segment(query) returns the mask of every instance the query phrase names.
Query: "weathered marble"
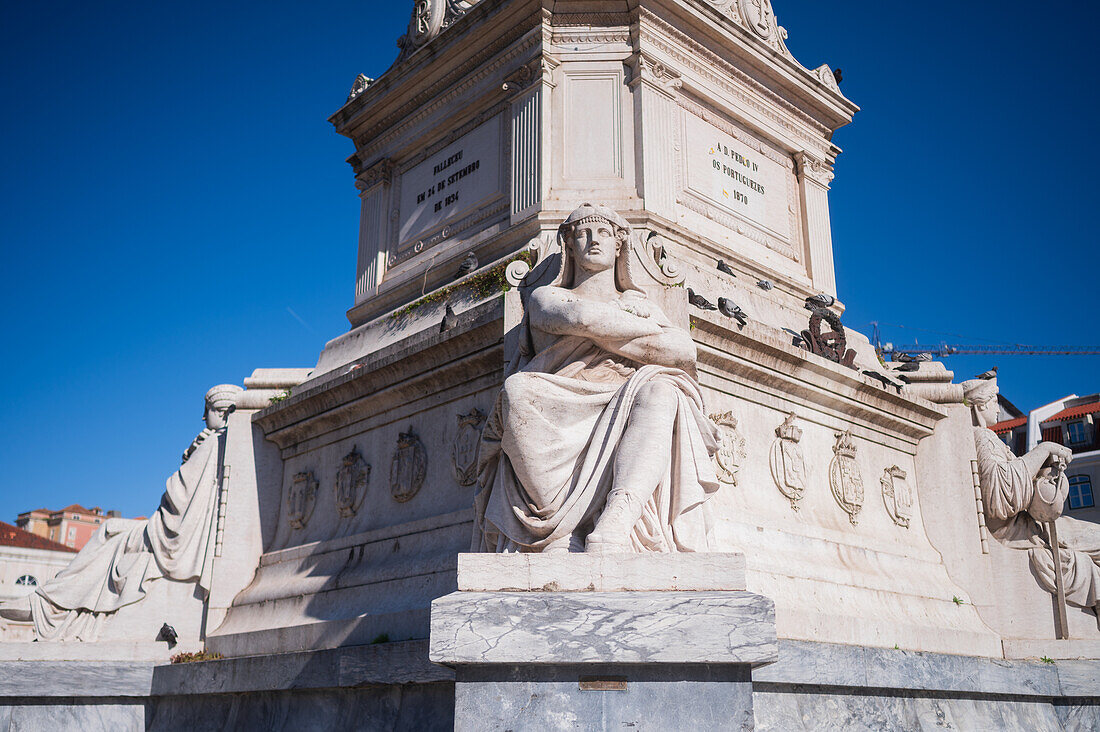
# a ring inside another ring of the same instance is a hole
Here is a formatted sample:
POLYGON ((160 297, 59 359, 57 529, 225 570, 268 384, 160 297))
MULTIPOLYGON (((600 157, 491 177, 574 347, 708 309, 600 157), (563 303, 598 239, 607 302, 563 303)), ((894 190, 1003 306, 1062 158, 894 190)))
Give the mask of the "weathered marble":
POLYGON ((430 659, 435 662, 454 665, 496 663, 582 664, 587 663, 702 663, 755 664, 771 662, 776 656, 773 605, 768 599, 746 592, 585 592, 491 593, 459 592, 433 601, 430 659))
POLYGON ((103 699, 90 703, 80 703, 84 700, 72 699, 59 703, 39 703, 29 700, 4 700, 13 702, 11 706, 0 706, 0 728, 13 732, 39 732, 45 730, 108 730, 114 732, 140 732, 146 729, 146 709, 144 704, 114 699, 103 699))
POLYGON ((686 667, 609 665, 592 667, 566 666, 533 669, 529 666, 467 667, 459 670, 455 686, 455 731, 507 730, 536 732, 571 729, 704 730, 753 730, 752 690, 747 667, 694 665, 686 667), (609 690, 591 689, 602 684, 612 683, 616 688, 609 690))
POLYGON ((1014 661, 855 646, 779 640, 778 662, 753 670, 754 684, 810 685, 845 688, 965 693, 971 694, 1054 697, 1065 693, 1059 682, 1062 666, 1038 662, 1014 661))
POLYGON ((433 732, 453 729, 453 685, 445 684, 372 686, 360 689, 340 689, 290 692, 260 692, 243 695, 224 695, 160 697, 151 701, 145 729, 151 732, 197 730, 240 730, 248 732, 289 732, 335 730, 399 730, 403 732, 433 732))
POLYGON ((22 697, 46 699, 60 697, 147 697, 152 689, 155 665, 148 662, 62 662, 34 661, 30 662, 0 662, 0 700, 7 697, 22 697))
POLYGON ((605 554, 583 553, 564 556, 544 553, 521 553, 503 554, 465 553, 458 556, 458 591, 485 592, 519 591, 575 592, 660 591, 745 591, 745 559, 743 554, 712 553, 692 554, 605 554))
POLYGON ((934 729, 965 730, 1027 730, 1031 732, 1060 732, 1064 729, 1054 706, 1042 700, 981 699, 879 694, 875 695, 822 693, 796 688, 779 691, 758 691, 754 693, 755 722, 757 732, 797 732, 803 730, 818 732, 881 732, 885 730, 911 730, 934 729))

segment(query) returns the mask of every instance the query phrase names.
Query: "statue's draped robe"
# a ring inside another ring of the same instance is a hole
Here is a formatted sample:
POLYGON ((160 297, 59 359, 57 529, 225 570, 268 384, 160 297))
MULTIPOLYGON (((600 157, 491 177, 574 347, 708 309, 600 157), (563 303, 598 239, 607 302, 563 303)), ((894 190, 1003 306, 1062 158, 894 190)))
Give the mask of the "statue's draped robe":
MULTIPOLYGON (((1028 550, 1033 570, 1042 586, 1054 593, 1056 581, 1053 555, 1044 528, 1026 512, 1034 498, 1036 488, 1022 459, 1015 457, 1008 448, 992 431, 985 428, 975 428, 975 438, 983 500, 988 527, 993 535, 1004 544, 1013 548, 1028 550)), ((1057 525, 1064 585, 1067 601, 1077 606, 1100 608, 1100 525, 1063 516, 1057 520, 1057 525)))
POLYGON ((205 430, 179 469, 168 479, 160 506, 152 518, 143 520, 107 519, 65 570, 41 586, 30 599, 36 635, 39 640, 97 640, 105 616, 145 598, 150 582, 163 578, 184 582, 197 582, 204 592, 208 591, 212 558, 208 550, 214 530, 218 484, 217 476, 224 431, 205 430))
POLYGON ((521 370, 507 378, 483 432, 479 461, 479 492, 475 501, 479 533, 478 548, 483 551, 540 551, 577 531, 586 535, 602 509, 613 480, 616 453, 640 389, 648 383, 661 381, 674 388, 677 400, 670 466, 648 500, 630 538, 634 551, 702 551, 710 547, 711 522, 706 501, 719 487, 710 458, 717 449, 717 429, 704 415, 702 397, 697 383, 682 370, 654 365, 637 365, 602 350, 586 337, 564 336, 540 353, 521 370))

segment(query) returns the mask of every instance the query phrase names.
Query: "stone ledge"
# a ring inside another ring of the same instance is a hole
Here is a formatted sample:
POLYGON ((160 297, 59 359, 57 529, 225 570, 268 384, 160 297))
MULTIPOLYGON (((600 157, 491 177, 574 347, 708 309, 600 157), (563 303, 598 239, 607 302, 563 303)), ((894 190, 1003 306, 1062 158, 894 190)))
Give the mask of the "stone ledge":
MULTIPOLYGON (((1052 697, 1080 695, 1059 684, 1064 665, 985 658, 800 641, 780 640, 778 662, 753 672, 753 684, 808 685, 826 687, 966 693, 970 694, 1052 697)), ((1093 673, 1100 676, 1100 664, 1093 663, 1093 673)), ((1080 679, 1081 671, 1074 669, 1072 673, 1080 679)), ((1093 688, 1100 689, 1100 682, 1093 688)))
POLYGON ((432 605, 430 659, 440 664, 650 664, 716 663, 757 665, 776 661, 777 651, 773 602, 764 597, 746 592, 514 592, 493 593, 457 592, 435 600, 432 605))
POLYGON ((3 698, 31 698, 35 699, 89 697, 99 698, 146 697, 150 694, 155 665, 151 662, 118 661, 114 662, 92 661, 0 661, 0 706, 4 705, 3 698))
POLYGON ((258 656, 158 667, 153 678, 152 695, 159 696, 194 695, 353 687, 377 684, 419 684, 453 681, 453 671, 428 662, 428 641, 421 640, 350 647, 328 650, 258 656))
POLYGON ((520 592, 531 591, 554 592, 689 591, 744 591, 746 587, 746 561, 743 554, 727 553, 670 554, 516 553, 511 554, 471 553, 458 555, 458 590, 470 592, 520 592))

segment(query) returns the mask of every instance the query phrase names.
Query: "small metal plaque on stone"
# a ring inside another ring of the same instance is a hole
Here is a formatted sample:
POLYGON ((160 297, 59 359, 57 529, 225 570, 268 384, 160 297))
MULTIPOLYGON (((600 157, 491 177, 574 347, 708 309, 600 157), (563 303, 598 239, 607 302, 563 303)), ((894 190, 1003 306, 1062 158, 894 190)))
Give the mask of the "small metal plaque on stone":
POLYGON ((581 677, 579 681, 579 691, 627 691, 627 681, 625 677, 581 677))

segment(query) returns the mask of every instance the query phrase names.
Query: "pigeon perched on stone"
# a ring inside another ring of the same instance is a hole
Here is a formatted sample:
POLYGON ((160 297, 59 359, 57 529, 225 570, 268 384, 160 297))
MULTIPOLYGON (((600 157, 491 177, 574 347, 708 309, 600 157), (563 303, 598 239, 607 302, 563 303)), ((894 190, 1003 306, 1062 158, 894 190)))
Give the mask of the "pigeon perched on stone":
POLYGON ((717 265, 717 270, 723 273, 731 276, 736 278, 736 275, 732 269, 722 260, 718 260, 717 265))
POLYGON ((705 310, 713 311, 719 308, 702 296, 696 293, 690 288, 688 288, 688 300, 691 305, 700 309, 705 310))
POLYGON ((834 78, 838 85, 843 82, 843 74, 841 68, 837 68, 833 70, 833 74, 834 78))
POLYGON ((800 347, 804 344, 805 340, 801 334, 789 328, 784 328, 781 329, 786 333, 792 336, 792 345, 800 347))
POLYGON ((928 352, 924 352, 913 354, 901 352, 894 353, 892 357, 894 361, 905 362, 929 362, 933 360, 932 354, 928 352))
POLYGON ((902 385, 894 382, 880 373, 868 370, 863 370, 861 373, 881 383, 884 388, 894 387, 900 395, 902 386, 902 385))
POLYGON ((744 311, 730 300, 721 296, 718 300, 718 310, 725 316, 736 319, 742 328, 747 322, 748 318, 744 311))
POLYGON ((449 303, 447 303, 445 307, 445 312, 441 323, 440 330, 441 333, 446 332, 454 328, 458 323, 458 317, 449 303))
POLYGON ((164 622, 156 638, 157 641, 168 643, 169 648, 173 648, 177 644, 178 636, 177 631, 172 626, 164 622))
POLYGON ((998 367, 994 366, 993 368, 983 373, 976 376, 975 378, 983 380, 992 380, 997 378, 997 373, 998 367))
POLYGON ((757 282, 757 286, 766 291, 771 291, 774 287, 773 283, 766 279, 764 279, 757 282))
POLYGON ((910 372, 918 371, 920 367, 921 361, 915 359, 903 362, 901 366, 896 369, 897 371, 910 372))
POLYGON ((822 293, 806 298, 805 307, 810 310, 819 309, 825 309, 830 307, 835 304, 835 298, 824 293, 822 293))
POLYGON ((475 253, 471 251, 464 257, 458 269, 455 274, 455 279, 459 279, 469 274, 477 269, 479 265, 478 259, 475 253))

